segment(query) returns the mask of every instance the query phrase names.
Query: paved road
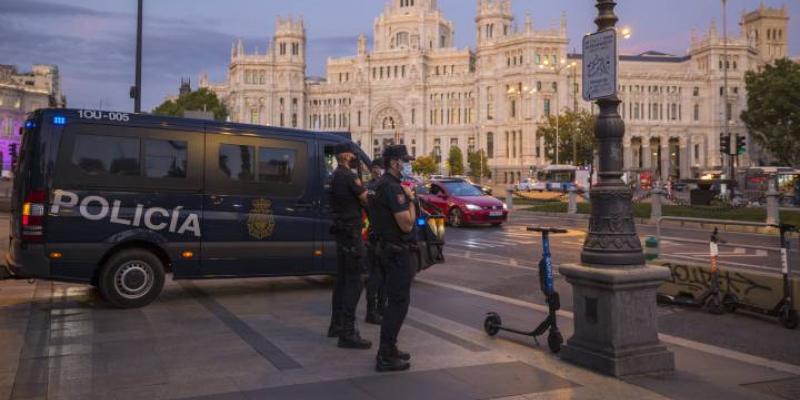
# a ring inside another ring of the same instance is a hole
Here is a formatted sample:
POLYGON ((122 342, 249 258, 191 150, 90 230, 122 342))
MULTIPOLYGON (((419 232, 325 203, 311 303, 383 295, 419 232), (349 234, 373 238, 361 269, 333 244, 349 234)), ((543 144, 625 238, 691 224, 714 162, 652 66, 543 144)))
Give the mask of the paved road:
MULTIPOLYGON (((512 217, 511 222, 500 228, 479 227, 461 228, 448 228, 446 233, 447 247, 446 251, 447 263, 433 268, 425 273, 426 278, 455 284, 495 294, 545 304, 539 289, 536 265, 541 254, 541 240, 525 230, 527 225, 538 224, 570 227, 570 232, 550 240, 555 264, 579 263, 586 221, 539 217, 519 213, 512 217)), ((659 324, 661 332, 760 356, 800 365, 800 330, 790 331, 780 326, 775 320, 737 314, 711 316, 705 312, 673 306, 660 306, 659 311, 659 324), (761 340, 768 337, 769 341, 761 340)), ((775 255, 757 253, 751 248, 723 251, 723 262, 761 269, 767 268, 775 271, 777 260, 775 255)), ((690 259, 700 262, 707 262, 707 244, 694 244, 668 243, 663 250, 669 257, 690 259)), ((769 245, 776 238, 762 235, 727 234, 723 237, 732 242, 760 246, 769 245)), ((562 306, 569 310, 573 307, 571 287, 561 276, 556 276, 556 287, 562 296, 562 306)), ((665 228, 664 235, 692 239, 708 239, 708 232, 665 228)), ((652 232, 652 227, 638 227, 643 235, 652 232)))

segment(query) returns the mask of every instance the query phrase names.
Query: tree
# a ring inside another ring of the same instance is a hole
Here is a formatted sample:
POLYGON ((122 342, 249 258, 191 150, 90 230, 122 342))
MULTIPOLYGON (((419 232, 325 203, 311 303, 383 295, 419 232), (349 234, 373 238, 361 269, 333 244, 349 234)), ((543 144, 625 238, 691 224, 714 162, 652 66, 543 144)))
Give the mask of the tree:
POLYGON ((559 162, 563 164, 587 165, 592 162, 592 150, 595 145, 594 131, 595 127, 595 117, 586 111, 568 111, 558 116, 549 116, 545 125, 541 126, 537 131, 538 136, 544 137, 546 156, 555 162, 555 151, 556 135, 558 132, 559 154, 559 162))
POLYGON ((800 64, 786 59, 779 59, 773 64, 769 64, 759 71, 748 71, 745 75, 745 81, 747 93, 747 109, 741 113, 741 117, 750 132, 752 139, 773 155, 780 164, 788 166, 800 166, 800 106, 800 64))
POLYGON ((415 173, 428 176, 437 172, 438 168, 435 158, 432 154, 431 156, 423 156, 417 157, 415 161, 412 164, 412 168, 415 173))
POLYGON ((485 152, 481 149, 476 152, 468 152, 468 162, 470 170, 468 175, 475 177, 491 177, 491 172, 488 166, 488 159, 485 152))
POLYGON ((153 110, 153 114, 183 117, 185 111, 208 111, 214 113, 214 119, 220 121, 226 121, 228 114, 226 108, 218 98, 215 93, 205 88, 201 88, 197 90, 181 96, 174 100, 167 100, 153 110))
POLYGON ((451 146, 449 154, 447 161, 448 166, 450 175, 464 175, 463 154, 458 146, 451 146))

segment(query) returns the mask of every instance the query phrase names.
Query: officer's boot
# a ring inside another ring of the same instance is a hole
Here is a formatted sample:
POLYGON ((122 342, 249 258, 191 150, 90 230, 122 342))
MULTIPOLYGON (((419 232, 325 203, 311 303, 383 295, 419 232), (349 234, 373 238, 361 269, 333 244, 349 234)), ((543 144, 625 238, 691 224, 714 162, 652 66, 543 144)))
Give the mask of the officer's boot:
POLYGON ((394 353, 396 349, 391 348, 389 349, 381 349, 376 356, 376 372, 382 372, 403 371, 410 368, 410 362, 399 357, 394 353))
POLYGON ((379 307, 378 302, 378 298, 374 296, 367 297, 367 313, 365 318, 365 322, 376 325, 381 325, 382 321, 382 317, 378 310, 379 307))
POLYGON ((338 342, 338 347, 354 349, 367 349, 371 348, 372 343, 365 339, 361 338, 359 332, 355 328, 354 318, 344 321, 338 342))
POLYGON ((402 360, 407 361, 411 359, 411 357, 410 353, 399 350, 395 345, 393 352, 394 357, 398 358, 402 360))
POLYGON ((342 329, 342 321, 340 315, 333 315, 328 330, 327 337, 334 338, 340 336, 342 329))

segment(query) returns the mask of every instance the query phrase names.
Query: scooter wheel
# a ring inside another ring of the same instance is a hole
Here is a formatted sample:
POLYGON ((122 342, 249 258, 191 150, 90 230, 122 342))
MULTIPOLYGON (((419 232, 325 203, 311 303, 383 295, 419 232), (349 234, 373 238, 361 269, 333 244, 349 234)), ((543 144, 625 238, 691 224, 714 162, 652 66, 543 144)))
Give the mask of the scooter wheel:
POLYGON ((495 312, 491 312, 487 314, 484 323, 484 329, 486 333, 490 336, 495 336, 499 331, 502 325, 502 321, 499 315, 495 312))
POLYGON ((738 304, 738 300, 735 295, 731 294, 726 294, 723 299, 723 306, 725 311, 729 313, 733 313, 736 311, 738 304))
POLYGON ((548 336, 548 345, 550 349, 553 353, 558 353, 560 350, 563 343, 563 338, 560 332, 555 332, 551 331, 548 336))
POLYGON ((795 329, 798 325, 798 314, 795 309, 785 308, 781 314, 780 319, 783 326, 788 329, 795 329))
POLYGON ((722 304, 718 298, 713 296, 708 299, 705 306, 709 313, 716 315, 724 314, 724 308, 722 304))

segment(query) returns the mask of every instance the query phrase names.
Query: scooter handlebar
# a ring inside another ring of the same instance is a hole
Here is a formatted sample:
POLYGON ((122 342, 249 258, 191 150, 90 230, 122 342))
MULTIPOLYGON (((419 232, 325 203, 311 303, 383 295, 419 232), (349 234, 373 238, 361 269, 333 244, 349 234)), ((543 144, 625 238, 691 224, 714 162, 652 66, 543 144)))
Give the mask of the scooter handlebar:
POLYGON ((557 227, 539 226, 529 226, 526 231, 545 232, 559 234, 568 233, 567 229, 557 227))

